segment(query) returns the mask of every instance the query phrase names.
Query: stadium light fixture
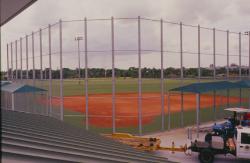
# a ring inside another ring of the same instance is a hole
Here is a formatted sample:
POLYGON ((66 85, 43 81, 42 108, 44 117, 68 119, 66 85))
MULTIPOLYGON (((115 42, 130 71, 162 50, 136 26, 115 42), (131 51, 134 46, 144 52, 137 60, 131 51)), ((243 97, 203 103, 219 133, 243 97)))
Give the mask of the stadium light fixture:
POLYGON ((76 36, 75 39, 76 42, 77 40, 78 54, 78 69, 79 67, 78 71, 79 83, 80 84, 81 77, 80 68, 80 40, 83 40, 83 37, 81 36, 76 36))

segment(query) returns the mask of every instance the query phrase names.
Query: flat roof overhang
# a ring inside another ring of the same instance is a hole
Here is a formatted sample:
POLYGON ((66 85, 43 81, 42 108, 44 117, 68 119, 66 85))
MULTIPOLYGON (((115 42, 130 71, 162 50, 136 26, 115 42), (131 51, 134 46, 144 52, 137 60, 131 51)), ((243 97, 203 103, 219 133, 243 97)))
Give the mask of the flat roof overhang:
POLYGON ((6 23, 19 14, 24 10, 38 0, 0 0, 0 26, 4 25, 6 23))

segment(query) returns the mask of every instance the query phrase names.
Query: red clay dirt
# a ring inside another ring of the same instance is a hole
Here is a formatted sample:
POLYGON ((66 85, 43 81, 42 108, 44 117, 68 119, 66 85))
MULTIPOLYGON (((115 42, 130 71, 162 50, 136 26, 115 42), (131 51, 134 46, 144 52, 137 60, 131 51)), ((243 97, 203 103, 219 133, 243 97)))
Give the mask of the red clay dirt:
MULTIPOLYGON (((138 126, 138 93, 120 93, 116 95, 115 103, 116 127, 123 127, 138 126)), ((89 124, 98 127, 112 127, 112 94, 94 94, 89 96, 89 124)), ((161 115, 161 98, 159 93, 143 93, 142 98, 142 124, 148 124, 152 122, 155 117, 161 115)), ((64 108, 70 110, 78 112, 85 113, 85 96, 68 96, 64 98, 64 108)), ((170 112, 172 113, 181 112, 181 94, 171 94, 170 99, 170 112)), ((193 94, 184 94, 184 111, 190 110, 194 110, 196 107, 196 96, 193 94)), ((201 108, 212 107, 213 105, 213 95, 201 95, 201 102, 200 104, 201 108)), ((227 97, 223 96, 216 96, 216 107, 227 103, 227 97)), ((229 97, 229 103, 231 104, 240 102, 238 97, 229 97)), ((52 105, 59 106, 60 104, 59 98, 52 98, 52 105)), ((164 108, 166 115, 168 111, 167 94, 164 101, 164 108)))

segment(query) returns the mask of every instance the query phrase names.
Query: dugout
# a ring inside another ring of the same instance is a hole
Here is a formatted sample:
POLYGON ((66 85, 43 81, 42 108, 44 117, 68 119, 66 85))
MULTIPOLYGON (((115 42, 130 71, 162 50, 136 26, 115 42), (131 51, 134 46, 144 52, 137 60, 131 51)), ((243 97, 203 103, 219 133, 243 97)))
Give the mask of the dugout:
POLYGON ((216 91, 225 90, 227 90, 239 88, 250 88, 250 81, 243 81, 232 83, 233 82, 223 81, 220 81, 216 82, 208 82, 198 83, 194 83, 176 88, 170 90, 169 94, 170 96, 171 92, 182 92, 192 93, 196 94, 196 120, 197 134, 197 138, 199 137, 199 133, 200 117, 200 95, 203 93, 210 92, 214 92, 214 96, 215 98, 216 91), (245 84, 248 83, 249 83, 249 85, 245 84))
POLYGON ((46 115, 48 112, 48 95, 47 90, 32 86, 24 84, 18 83, 9 83, 7 84, 1 84, 1 109, 5 109, 15 111, 25 112, 37 114, 41 114, 46 115))

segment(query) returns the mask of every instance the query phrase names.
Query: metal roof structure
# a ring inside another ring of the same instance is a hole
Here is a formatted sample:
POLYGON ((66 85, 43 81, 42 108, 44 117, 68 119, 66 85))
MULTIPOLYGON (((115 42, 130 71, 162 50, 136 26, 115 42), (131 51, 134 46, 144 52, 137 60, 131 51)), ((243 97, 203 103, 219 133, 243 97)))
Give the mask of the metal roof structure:
POLYGON ((28 85, 17 83, 13 83, 9 84, 6 84, 2 86, 1 84, 1 91, 3 91, 11 93, 18 93, 33 92, 40 92, 47 91, 47 90, 35 87, 28 85))
POLYGON ((250 109, 242 108, 228 108, 226 109, 223 110, 234 112, 241 113, 250 113, 250 109))
POLYGON ((250 80, 242 80, 235 83, 236 84, 237 84, 241 86, 246 88, 250 88, 250 80))
POLYGON ((109 138, 104 137, 96 133, 90 132, 82 128, 78 128, 59 120, 46 116, 13 111, 2 109, 2 127, 1 131, 2 139, 1 145, 2 157, 3 162, 14 162, 20 160, 24 162, 61 162, 74 163, 78 162, 99 163, 123 163, 127 162, 134 163, 166 163, 170 162, 167 158, 161 157, 153 153, 137 150, 127 145, 115 141, 109 138))
POLYGON ((190 92, 195 93, 203 93, 213 91, 229 89, 241 88, 245 88, 245 86, 234 83, 233 83, 226 81, 219 81, 217 82, 210 82, 198 83, 194 83, 184 86, 172 89, 170 91, 190 92))
POLYGON ((1 82, 1 87, 7 85, 12 83, 9 81, 1 81, 0 84, 1 82))
POLYGON ((1 0, 0 3, 1 8, 0 13, 0 26, 4 25, 6 23, 19 14, 24 10, 38 0, 1 0))

